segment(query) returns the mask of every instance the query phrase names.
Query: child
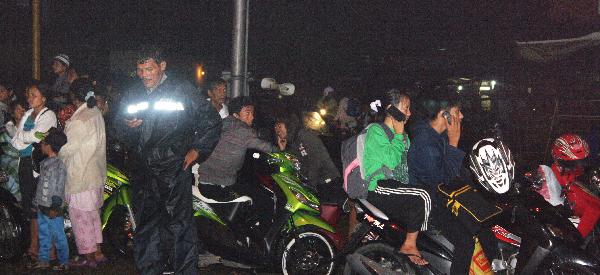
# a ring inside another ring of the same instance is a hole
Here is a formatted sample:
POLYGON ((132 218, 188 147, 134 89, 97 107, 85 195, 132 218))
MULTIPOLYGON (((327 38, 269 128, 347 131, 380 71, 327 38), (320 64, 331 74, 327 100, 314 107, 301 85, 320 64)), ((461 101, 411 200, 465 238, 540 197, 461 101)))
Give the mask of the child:
POLYGON ((36 269, 42 269, 49 268, 49 254, 54 240, 60 264, 52 269, 56 270, 64 270, 68 269, 69 252, 68 244, 64 230, 64 220, 61 213, 64 199, 64 191, 67 173, 64 165, 57 155, 61 147, 66 144, 67 140, 66 135, 56 128, 51 128, 41 143, 41 151, 47 158, 40 163, 40 174, 35 197, 33 202, 38 208, 37 212, 39 239, 39 253, 38 262, 32 267, 36 269))

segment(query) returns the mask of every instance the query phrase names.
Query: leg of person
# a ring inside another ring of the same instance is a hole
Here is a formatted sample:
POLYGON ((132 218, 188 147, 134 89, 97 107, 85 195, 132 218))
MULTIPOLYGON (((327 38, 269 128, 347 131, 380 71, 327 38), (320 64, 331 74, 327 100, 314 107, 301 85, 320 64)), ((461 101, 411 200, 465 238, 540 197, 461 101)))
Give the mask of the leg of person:
POLYGON ((93 218, 89 211, 81 210, 69 205, 69 212, 73 231, 79 255, 85 255, 85 258, 71 263, 74 266, 80 266, 95 267, 96 265, 95 259, 93 256, 96 251, 96 244, 95 231, 93 222, 93 218))
POLYGON ((51 225, 50 226, 51 220, 40 211, 38 211, 38 217, 37 222, 38 220, 39 242, 39 247, 38 262, 49 263, 49 252, 51 248, 52 244, 51 225))
POLYGON ((483 229, 478 235, 483 250, 486 257, 490 263, 495 259, 500 259, 501 257, 498 245, 498 242, 495 236, 490 229, 483 229))
POLYGON ((37 214, 32 209, 32 203, 35 193, 36 186, 33 174, 32 162, 31 157, 21 157, 18 172, 22 198, 21 202, 23 209, 25 215, 31 218, 30 231, 30 245, 27 253, 33 258, 37 257, 39 248, 37 214))
POLYGON ((56 251, 58 260, 61 265, 68 265, 69 259, 69 248, 68 243, 64 229, 64 217, 58 216, 50 221, 50 227, 53 234, 53 238, 55 242, 56 251))
POLYGON ((427 264, 427 261, 421 258, 421 255, 417 248, 416 242, 419 230, 426 231, 431 208, 431 200, 429 194, 423 189, 408 185, 402 184, 396 181, 391 180, 387 181, 380 181, 377 188, 369 194, 369 201, 375 205, 394 220, 402 221, 406 226, 408 232, 405 241, 399 251, 404 254, 409 255, 409 259, 416 264, 421 265, 427 264))
POLYGON ((443 231, 443 234, 454 246, 451 270, 451 275, 460 275, 469 274, 469 270, 475 243, 472 235, 465 228, 456 217, 453 216, 447 209, 437 204, 432 211, 431 221, 435 226, 443 231))
POLYGON ((197 232, 192 210, 192 193, 190 192, 193 179, 192 174, 187 171, 178 169, 175 176, 168 183, 168 188, 170 192, 161 194, 167 195, 166 205, 166 209, 169 221, 166 227, 163 227, 164 233, 167 236, 168 244, 173 244, 169 258, 172 264, 176 274, 197 274, 198 247, 197 246, 197 232))
MULTIPOLYGON (((134 258, 138 271, 142 274, 160 274, 164 268, 160 234, 160 225, 165 222, 164 204, 159 194, 157 178, 153 177, 150 171, 142 170, 134 172, 134 180, 132 181, 133 197, 133 203, 136 210, 135 217, 137 225, 136 232, 133 239, 134 243, 134 258)), ((191 185, 188 190, 191 190, 191 185)))

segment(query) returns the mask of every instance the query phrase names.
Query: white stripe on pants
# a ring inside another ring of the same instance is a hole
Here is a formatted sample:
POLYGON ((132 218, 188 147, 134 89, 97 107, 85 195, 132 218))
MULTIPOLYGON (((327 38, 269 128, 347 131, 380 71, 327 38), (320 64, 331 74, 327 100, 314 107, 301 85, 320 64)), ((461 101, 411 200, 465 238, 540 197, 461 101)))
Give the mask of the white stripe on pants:
POLYGON ((423 223, 421 227, 421 231, 427 230, 428 224, 428 220, 431 209, 431 199, 427 191, 417 188, 402 187, 394 188, 388 188, 379 186, 373 191, 379 194, 386 195, 392 194, 401 195, 412 195, 421 197, 424 202, 424 219, 423 223))

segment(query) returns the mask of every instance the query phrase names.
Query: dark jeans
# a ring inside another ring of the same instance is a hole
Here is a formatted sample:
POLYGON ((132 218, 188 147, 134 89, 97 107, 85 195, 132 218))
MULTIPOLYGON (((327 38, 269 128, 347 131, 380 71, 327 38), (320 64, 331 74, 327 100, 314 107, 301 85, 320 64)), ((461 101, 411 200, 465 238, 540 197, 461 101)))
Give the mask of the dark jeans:
POLYGON ((141 169, 134 171, 133 184, 133 201, 137 225, 134 241, 134 256, 137 268, 143 274, 161 274, 168 259, 177 274, 198 274, 197 265, 198 249, 196 225, 193 217, 191 188, 193 180, 190 170, 185 171, 178 167, 174 167, 175 170, 156 175, 148 169, 141 169))

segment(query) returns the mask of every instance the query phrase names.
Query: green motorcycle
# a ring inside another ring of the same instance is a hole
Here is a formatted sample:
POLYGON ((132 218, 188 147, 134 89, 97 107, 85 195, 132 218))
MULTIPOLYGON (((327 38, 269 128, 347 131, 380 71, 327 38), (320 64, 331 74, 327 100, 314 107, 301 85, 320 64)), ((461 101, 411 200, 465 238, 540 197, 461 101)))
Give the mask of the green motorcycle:
POLYGON ((216 256, 221 264, 242 268, 258 268, 277 269, 285 274, 332 274, 337 241, 339 237, 335 229, 320 216, 320 202, 314 194, 307 186, 299 173, 299 166, 296 157, 286 153, 271 153, 251 153, 252 159, 247 161, 236 184, 240 184, 252 194, 235 198, 229 201, 219 201, 205 197, 195 185, 193 189, 193 207, 198 227, 199 237, 204 248, 216 256))

